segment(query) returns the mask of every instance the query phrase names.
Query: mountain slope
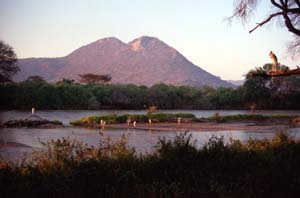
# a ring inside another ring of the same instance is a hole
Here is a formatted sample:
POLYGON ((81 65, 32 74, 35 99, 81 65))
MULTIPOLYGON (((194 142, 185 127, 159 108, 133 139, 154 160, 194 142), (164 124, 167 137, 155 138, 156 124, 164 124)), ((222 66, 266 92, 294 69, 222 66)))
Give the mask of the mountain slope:
POLYGON ((103 74, 111 74, 112 78, 112 83, 117 83, 126 84, 130 83, 149 86, 162 82, 168 84, 198 86, 208 85, 216 87, 221 86, 229 87, 233 85, 228 83, 196 66, 188 60, 176 50, 158 39, 153 37, 142 36, 128 43, 124 43, 116 38, 113 37, 101 39, 85 46, 81 47, 65 57, 57 58, 38 58, 20 59, 19 63, 21 70, 15 80, 23 80, 32 75, 39 75, 43 77, 48 81, 57 81, 63 78, 74 79, 78 79, 78 74, 86 73, 103 74))

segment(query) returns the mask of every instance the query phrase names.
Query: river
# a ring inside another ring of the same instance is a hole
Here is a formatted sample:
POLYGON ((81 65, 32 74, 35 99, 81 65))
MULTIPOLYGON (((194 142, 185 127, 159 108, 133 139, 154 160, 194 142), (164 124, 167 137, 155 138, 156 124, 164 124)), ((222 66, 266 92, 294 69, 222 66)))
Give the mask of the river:
MULTIPOLYGON (((127 138, 128 145, 135 148, 138 153, 145 153, 153 151, 153 147, 157 142, 158 138, 174 138, 178 132, 149 131, 133 129, 126 130, 122 129, 115 129, 105 130, 102 137, 99 133, 99 130, 95 129, 75 128, 70 126, 69 123, 72 120, 78 119, 84 116, 94 115, 117 114, 123 114, 127 113, 134 114, 143 114, 147 112, 144 110, 102 110, 98 111, 82 110, 72 110, 68 111, 62 110, 53 110, 49 111, 38 111, 36 112, 40 117, 51 120, 61 120, 65 126, 64 128, 47 129, 25 128, 4 128, 0 129, 0 157, 4 160, 14 161, 21 158, 25 154, 32 151, 34 149, 41 149, 40 141, 45 142, 54 139, 68 138, 78 140, 88 144, 97 146, 100 139, 109 137, 114 141, 118 140, 124 133, 127 138)), ((243 141, 252 138, 260 139, 273 137, 278 130, 287 130, 294 138, 300 138, 300 128, 286 129, 276 128, 271 131, 230 131, 206 132, 188 131, 197 142, 199 146, 204 144, 213 136, 224 136, 225 140, 228 140, 229 138, 238 139, 243 141)), ((249 111, 239 110, 162 110, 158 112, 176 113, 177 112, 192 113, 198 117, 206 117, 211 116, 218 112, 221 115, 245 114, 249 114, 249 111)), ((32 112, 26 111, 0 111, 0 121, 3 122, 13 119, 21 119, 27 117, 32 112)), ((271 115, 300 115, 300 111, 257 111, 256 114, 271 115)))

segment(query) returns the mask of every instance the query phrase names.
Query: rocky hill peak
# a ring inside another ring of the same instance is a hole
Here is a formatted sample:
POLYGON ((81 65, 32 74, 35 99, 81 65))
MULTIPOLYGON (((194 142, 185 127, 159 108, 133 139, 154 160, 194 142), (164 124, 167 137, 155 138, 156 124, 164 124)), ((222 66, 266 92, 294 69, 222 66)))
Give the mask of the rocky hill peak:
POLYGON ((168 47, 166 44, 157 38, 155 37, 146 36, 142 36, 128 43, 131 47, 131 49, 135 51, 139 51, 145 49, 151 49, 155 48, 168 47))
POLYGON ((207 85, 216 87, 221 86, 229 87, 233 84, 226 82, 195 65, 188 60, 176 50, 157 38, 148 36, 143 36, 130 41, 129 43, 125 43, 114 37, 103 38, 77 49, 67 56, 59 58, 54 58, 20 59, 19 63, 21 70, 17 77, 17 80, 23 80, 32 75, 38 75, 49 81, 56 81, 64 78, 78 80, 78 74, 88 73, 99 74, 109 74, 113 77, 111 83, 130 84, 128 83, 150 86, 154 84, 161 83, 177 85, 181 85, 200 86, 207 85))

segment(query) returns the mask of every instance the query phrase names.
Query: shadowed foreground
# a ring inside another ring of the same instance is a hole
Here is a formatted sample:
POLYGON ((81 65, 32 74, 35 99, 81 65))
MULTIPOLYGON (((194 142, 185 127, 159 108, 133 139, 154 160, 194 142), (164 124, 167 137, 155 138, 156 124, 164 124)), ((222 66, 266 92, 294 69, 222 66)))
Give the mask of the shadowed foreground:
POLYGON ((14 165, 3 162, 0 165, 0 175, 1 197, 141 197, 296 197, 300 195, 300 142, 280 133, 271 140, 249 140, 244 143, 235 140, 225 143, 222 138, 213 138, 201 148, 197 147, 191 136, 187 135, 180 135, 172 140, 159 140, 154 153, 142 156, 136 156, 133 149, 126 147, 126 139, 124 136, 119 142, 113 143, 108 139, 101 141, 98 148, 90 147, 79 142, 65 139, 44 143, 44 150, 35 153, 20 164, 14 165))

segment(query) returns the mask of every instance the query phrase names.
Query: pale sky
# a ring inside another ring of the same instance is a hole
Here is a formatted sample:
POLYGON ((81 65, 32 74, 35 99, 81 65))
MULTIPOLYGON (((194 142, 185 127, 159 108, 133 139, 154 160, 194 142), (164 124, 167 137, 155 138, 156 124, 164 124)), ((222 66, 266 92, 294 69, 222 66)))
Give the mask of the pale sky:
POLYGON ((19 58, 36 57, 59 57, 67 55, 77 48, 102 38, 115 36, 124 42, 128 42, 143 35, 156 37, 178 50, 182 54, 193 63, 209 72, 226 80, 238 80, 243 78, 243 74, 255 67, 271 62, 268 55, 271 50, 277 55, 280 63, 294 67, 300 64, 300 60, 292 60, 287 53, 287 45, 293 35, 287 31, 285 27, 281 27, 278 23, 273 23, 258 29, 250 35, 248 31, 264 18, 270 9, 268 1, 263 0, 255 17, 245 26, 239 23, 234 23, 230 26, 224 19, 232 14, 233 0, 220 0, 216 1, 198 0, 79 0, 0 0, 0 39, 4 41, 13 47, 19 58))

